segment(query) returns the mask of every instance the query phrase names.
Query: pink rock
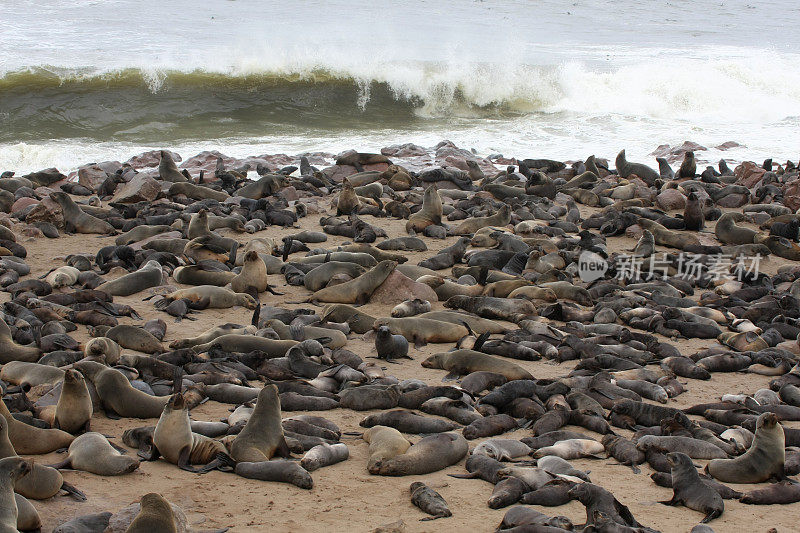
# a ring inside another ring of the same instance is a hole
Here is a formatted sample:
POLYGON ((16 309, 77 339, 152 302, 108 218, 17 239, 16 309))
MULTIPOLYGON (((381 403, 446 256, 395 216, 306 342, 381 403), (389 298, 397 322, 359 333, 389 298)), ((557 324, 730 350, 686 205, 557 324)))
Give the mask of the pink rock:
POLYGON ((752 189, 760 182, 766 172, 760 165, 750 161, 746 161, 738 165, 734 170, 734 175, 736 178, 736 183, 752 189))
POLYGON ((679 146, 673 148, 666 144, 658 146, 650 155, 657 157, 665 157, 670 163, 682 160, 685 153, 689 151, 695 152, 702 151, 707 151, 706 147, 690 141, 684 141, 684 143, 679 146))
POLYGON ((749 195, 737 194, 730 194, 716 200, 716 204, 721 207, 731 208, 740 207, 748 204, 750 200, 749 195))
MULTIPOLYGON (((161 158, 159 150, 152 150, 132 157, 124 163, 136 169, 147 167, 158 167, 161 158)), ((172 151, 166 150, 172 157, 176 163, 182 161, 182 157, 178 154, 172 151)))
POLYGON ((200 170, 204 170, 208 173, 213 173, 216 168, 217 163, 217 159, 221 157, 226 167, 234 166, 235 160, 234 158, 227 156, 217 151, 204 151, 194 156, 189 158, 180 165, 183 168, 199 171, 200 170))
POLYGON ((26 217, 26 223, 32 223, 42 221, 51 223, 58 228, 64 228, 64 218, 61 206, 48 197, 46 197, 31 210, 26 217))
POLYGON ((330 153, 326 152, 304 152, 306 153, 299 154, 293 159, 298 163, 301 156, 305 156, 309 161, 310 165, 326 165, 330 161, 335 158, 335 154, 330 153))
POLYGON ((741 144, 734 141, 728 141, 724 143, 715 147, 717 149, 723 151, 734 148, 739 147, 745 147, 745 146, 741 144))
POLYGON ((26 197, 22 197, 14 202, 11 208, 11 212, 14 213, 21 210, 30 205, 37 204, 40 202, 34 198, 26 197))
MULTIPOLYGON (((299 161, 299 159, 285 154, 263 154, 253 159, 263 160, 269 168, 276 170, 285 166, 294 164, 299 161)), ((255 165, 251 168, 255 169, 255 165)))
POLYGON ((300 197, 297 190, 292 186, 286 186, 276 193, 277 195, 282 197, 287 201, 294 201, 299 200, 300 197))
POLYGON ((152 201, 157 198, 162 189, 160 183, 154 179, 141 173, 135 176, 130 182, 119 186, 114 196, 114 201, 122 203, 133 203, 141 201, 152 201))
POLYGON ((428 151, 424 148, 418 145, 411 143, 393 145, 381 149, 381 154, 392 157, 404 158, 406 157, 423 156, 428 155, 428 151))
POLYGON ((640 239, 643 234, 643 230, 637 223, 628 227, 625 232, 625 236, 636 240, 640 239))
POLYGON ((92 191, 96 191, 101 184, 107 179, 108 175, 100 166, 93 164, 80 167, 78 170, 78 183, 92 191))
POLYGON ((784 187, 784 193, 783 204, 794 212, 800 209, 800 180, 796 180, 791 182, 784 187))
POLYGON ((43 238, 44 236, 43 232, 38 228, 29 224, 25 224, 19 232, 21 236, 31 238, 43 238))
POLYGON ((655 202, 657 206, 666 211, 685 209, 686 197, 681 192, 676 189, 665 189, 656 198, 655 202))
POLYGON ((387 163, 376 163, 372 164, 362 165, 364 171, 374 171, 383 172, 387 170, 389 166, 387 163))
POLYGON ((322 169, 322 171, 326 176, 329 179, 337 183, 341 183, 344 178, 353 174, 358 173, 355 167, 348 165, 333 165, 333 166, 322 169))
POLYGON ((373 293, 370 299, 370 303, 375 303, 387 305, 392 305, 400 303, 408 299, 418 298, 434 302, 438 300, 436 293, 427 285, 415 281, 407 277, 398 271, 394 271, 373 293))

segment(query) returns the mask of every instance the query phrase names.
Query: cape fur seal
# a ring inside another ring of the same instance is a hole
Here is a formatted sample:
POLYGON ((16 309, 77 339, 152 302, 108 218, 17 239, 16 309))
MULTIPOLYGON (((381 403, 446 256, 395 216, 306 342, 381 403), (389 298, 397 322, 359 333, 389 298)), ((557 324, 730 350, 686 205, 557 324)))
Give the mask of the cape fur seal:
POLYGON ((715 459, 709 462, 706 468, 706 472, 715 478, 723 482, 738 483, 759 483, 774 478, 781 479, 785 476, 784 472, 785 452, 785 438, 783 428, 778 421, 778 417, 773 413, 768 412, 760 414, 756 423, 755 439, 749 449, 742 455, 733 459, 715 459))
POLYGON ((426 437, 413 445, 404 453, 389 459, 381 459, 374 464, 377 475, 392 476, 419 475, 435 472, 456 463, 465 457, 468 452, 468 445, 466 440, 463 436, 453 433, 443 433, 426 437))
POLYGON ((700 523, 706 523, 722 515, 724 508, 724 502, 718 492, 708 485, 702 482, 694 466, 691 458, 685 454, 673 452, 666 455, 671 468, 673 491, 672 500, 660 502, 669 505, 675 505, 682 504, 691 509, 704 513, 706 515, 700 523))
POLYGON ((409 233, 418 232, 423 230, 430 225, 437 225, 441 223, 443 212, 443 208, 441 198, 435 185, 430 185, 426 190, 423 199, 422 208, 417 212, 411 215, 406 225, 406 231, 409 233))
POLYGON ((259 393, 255 408, 246 425, 230 445, 230 456, 237 462, 252 462, 269 461, 274 456, 289 457, 290 453, 284 437, 280 413, 280 400, 277 387, 268 383, 259 393))

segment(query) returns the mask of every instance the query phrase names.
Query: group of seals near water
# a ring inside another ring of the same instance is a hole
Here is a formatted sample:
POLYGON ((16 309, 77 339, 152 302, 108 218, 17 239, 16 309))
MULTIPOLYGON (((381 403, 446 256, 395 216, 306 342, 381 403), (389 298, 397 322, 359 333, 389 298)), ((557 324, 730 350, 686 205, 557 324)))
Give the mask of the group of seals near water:
MULTIPOLYGON (((664 504, 687 507, 691 522, 724 520, 725 505, 784 504, 799 502, 800 420, 800 256, 794 163, 709 167, 698 176, 696 154, 687 150, 677 173, 660 157, 658 170, 629 160, 622 150, 613 168, 594 156, 575 162, 534 159, 495 160, 492 169, 469 158, 463 166, 416 169, 381 154, 349 152, 321 171, 301 156, 298 167, 257 168, 257 181, 249 180, 247 167, 230 168, 220 156, 211 176, 179 168, 169 151, 159 151, 157 169, 120 165, 91 187, 65 182, 56 170, 0 178, 2 193, 39 200, 0 219, 0 285, 8 295, 0 317, 0 379, 4 394, 0 409, 0 522, 4 531, 36 529, 42 523, 28 499, 42 500, 60 493, 86 500, 79 484, 65 481, 60 470, 82 470, 98 476, 123 476, 161 460, 195 477, 214 470, 313 491, 319 470, 358 460, 364 473, 380 476, 427 476, 446 469, 453 478, 491 482, 488 509, 511 508, 498 520, 501 531, 654 531, 671 525, 635 515, 613 493, 617 486, 593 484, 587 462, 607 458, 637 485, 658 486, 664 504), (28 262, 25 243, 61 232, 102 235, 73 242, 62 264, 28 262), (688 401, 679 396, 720 373, 749 373, 753 390, 688 401), (199 320, 207 309, 223 310, 228 320, 191 337, 174 324, 199 320), (194 419, 190 410, 207 401, 231 406, 223 420, 194 419), (147 179, 160 186, 151 200, 114 192, 147 179), (585 506, 585 519, 540 512, 572 501, 585 506), (365 412, 357 428, 333 423, 338 408, 365 412), (127 429, 109 434, 92 431, 98 416, 120 421, 127 429), (605 269, 584 282, 580 263, 587 253, 605 269), (58 451, 67 453, 51 466, 20 457, 58 451), (278 278, 302 295, 299 303, 276 291, 278 278), (623 272, 625 257, 642 259, 637 269, 623 272), (402 368, 418 377, 401 380, 391 374, 402 368), (621 250, 622 234, 639 242, 621 250), (757 256, 762 268, 743 268, 757 256), (684 276, 688 254, 694 269, 684 276), (317 214, 320 228, 307 226, 317 214)), ((413 481, 407 511, 443 520, 469 511, 451 506, 465 480, 447 484, 413 481)), ((127 531, 177 531, 169 494, 146 494, 127 531)), ((103 531, 110 513, 69 519, 57 531, 103 531)))

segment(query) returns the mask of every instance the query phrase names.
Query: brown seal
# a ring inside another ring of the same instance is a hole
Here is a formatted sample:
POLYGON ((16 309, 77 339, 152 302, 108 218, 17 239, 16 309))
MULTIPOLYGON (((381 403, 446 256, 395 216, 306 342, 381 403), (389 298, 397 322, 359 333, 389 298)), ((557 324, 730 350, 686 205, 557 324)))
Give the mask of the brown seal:
POLYGON ((281 421, 281 409, 277 386, 268 383, 259 393, 254 411, 245 426, 230 446, 230 455, 237 462, 252 462, 269 461, 274 456, 289 457, 290 453, 284 437, 281 421))
POLYGON ((170 397, 156 397, 135 389, 121 372, 93 361, 84 360, 76 363, 72 366, 79 371, 93 383, 107 416, 115 416, 137 418, 158 418, 170 397))
POLYGON ((442 496, 437 492, 421 482, 415 482, 410 485, 411 500, 413 504, 424 512, 433 516, 421 519, 421 521, 426 521, 453 516, 448 507, 446 502, 442 496))
POLYGON ((178 170, 177 166, 170 152, 164 150, 160 150, 160 159, 158 168, 160 180, 176 183, 181 182, 186 182, 187 180, 186 176, 178 170))
POLYGON ((435 185, 431 185, 426 190, 423 199, 422 208, 418 211, 410 216, 406 225, 406 232, 411 233, 418 232, 423 230, 430 225, 440 224, 443 214, 443 210, 441 198, 435 185))
POLYGON ((5 364, 13 361, 34 362, 38 360, 42 354, 41 350, 35 345, 27 346, 18 344, 13 340, 11 330, 3 319, 0 317, 0 364, 5 364))
POLYGON ((62 369, 43 364, 19 361, 13 361, 5 363, 0 371, 0 379, 16 385, 20 385, 23 389, 45 384, 49 384, 54 385, 63 378, 64 372, 62 369))
POLYGON ((691 231, 702 231, 704 227, 705 219, 703 208, 703 203, 695 192, 691 192, 687 197, 686 204, 683 217, 685 228, 691 231))
POLYGON ((453 433, 441 433, 436 435, 427 436, 412 446, 404 453, 389 459, 378 460, 374 466, 378 475, 391 476, 418 475, 432 473, 443 469, 458 462, 468 454, 468 443, 463 436, 453 433))
POLYGON ((397 429, 381 425, 375 425, 364 432, 362 437, 369 445, 369 457, 367 467, 368 471, 373 474, 377 473, 379 462, 386 459, 390 459, 405 452, 412 445, 397 429))
POLYGON ((758 233, 754 230, 736 225, 736 223, 746 219, 743 213, 729 212, 723 214, 717 221, 715 227, 715 235, 722 244, 737 245, 750 244, 754 243, 758 233))
POLYGON ((511 207, 505 203, 495 214, 487 217, 474 217, 463 222, 454 230, 454 234, 459 235, 473 234, 478 230, 485 227, 492 227, 497 226, 502 227, 508 225, 511 219, 511 207))
POLYGON ((251 294, 250 290, 259 293, 269 290, 266 265, 256 251, 249 251, 245 254, 244 263, 241 272, 230 280, 232 290, 237 293, 246 293, 251 294))
POLYGON ((188 466, 192 464, 201 464, 206 465, 212 462, 218 453, 227 451, 222 443, 192 432, 188 412, 188 407, 182 394, 176 393, 171 396, 162 413, 152 435, 152 446, 149 454, 145 453, 139 455, 148 460, 154 460, 160 455, 183 470, 194 472, 202 471, 188 466))
POLYGON ((67 457, 62 462, 50 466, 57 469, 68 468, 84 471, 103 476, 115 476, 132 472, 138 468, 140 463, 137 459, 122 454, 109 443, 105 436, 96 432, 88 432, 78 437, 70 444, 67 457))
POLYGON ((157 261, 151 260, 134 272, 122 276, 114 280, 103 283, 97 287, 97 290, 105 292, 113 296, 129 296, 150 288, 161 285, 163 280, 162 267, 157 261))
POLYGON ((349 215, 357 212, 361 205, 361 203, 352 185, 348 179, 344 177, 342 184, 342 189, 337 200, 337 207, 336 216, 349 215))
POLYGON ((50 194, 50 199, 59 204, 62 209, 66 230, 68 232, 95 234, 115 234, 116 230, 107 222, 86 213, 64 192, 54 192, 50 194))
POLYGON ((516 364, 496 357, 472 350, 461 349, 456 351, 438 353, 431 356, 421 363, 424 368, 437 368, 449 371, 451 375, 465 375, 477 371, 487 371, 503 375, 510 381, 519 379, 528 380, 533 379, 529 372, 516 364))
POLYGON ((433 319, 416 316, 415 317, 395 318, 382 317, 374 321, 373 329, 377 331, 381 326, 387 326, 392 334, 402 335, 417 346, 423 345, 430 342, 434 343, 455 342, 470 333, 466 326, 433 319))
POLYGON ((234 306, 241 306, 247 309, 257 309, 258 303, 252 295, 237 293, 226 288, 209 285, 203 285, 185 289, 180 289, 164 296, 163 300, 157 303, 157 307, 166 307, 165 303, 185 299, 191 302, 191 306, 196 309, 217 308, 230 308, 234 306))
POLYGON ((709 462, 706 467, 706 472, 720 481, 735 483, 759 483, 774 478, 781 479, 785 476, 784 472, 785 452, 785 437, 783 428, 778 421, 777 415, 770 412, 759 414, 756 425, 755 439, 749 449, 744 454, 733 459, 715 459, 709 462))
POLYGON ((330 287, 326 287, 315 292, 305 301, 309 302, 318 302, 352 304, 364 304, 368 302, 371 295, 386 279, 396 268, 397 262, 387 260, 379 263, 374 267, 354 280, 330 287))
POLYGON ((133 520, 126 531, 126 533, 177 533, 174 514, 170 503, 157 493, 149 493, 141 497, 141 506, 139 514, 133 520))
POLYGON ((7 532, 17 532, 18 510, 17 504, 15 499, 14 486, 16 481, 30 472, 32 466, 32 462, 18 457, 9 457, 0 460, 0 529, 7 532))
POLYGON ((65 371, 60 397, 56 406, 53 426, 57 429, 61 429, 70 433, 76 433, 81 430, 88 431, 93 411, 92 401, 83 376, 77 370, 69 369, 65 371))
POLYGON ((694 466, 691 458, 685 454, 673 452, 666 455, 671 468, 673 491, 672 500, 660 502, 669 505, 675 505, 682 504, 687 507, 706 514, 701 523, 706 523, 722 515, 724 508, 724 502, 719 493, 710 486, 702 482, 694 466))

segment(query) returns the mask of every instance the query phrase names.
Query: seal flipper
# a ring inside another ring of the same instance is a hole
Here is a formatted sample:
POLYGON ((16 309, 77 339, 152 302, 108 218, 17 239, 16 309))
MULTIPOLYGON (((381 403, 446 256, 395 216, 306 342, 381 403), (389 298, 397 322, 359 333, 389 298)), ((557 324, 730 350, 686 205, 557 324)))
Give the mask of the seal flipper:
POLYGON ((641 525, 633 516, 628 507, 623 504, 614 497, 614 504, 615 508, 620 516, 629 526, 634 527, 641 527, 641 525))
POLYGON ((68 456, 67 458, 60 462, 54 464, 46 465, 44 465, 58 470, 65 469, 71 469, 71 460, 68 456))
POLYGON ((200 473, 205 473, 216 468, 217 469, 224 472, 233 472, 236 465, 236 461, 228 455, 222 452, 220 452, 213 461, 201 469, 200 473))
POLYGON ((60 489, 63 490, 78 501, 86 501, 87 499, 86 495, 81 491, 71 484, 65 481, 64 480, 60 489))
POLYGON ((161 455, 157 447, 153 443, 150 446, 149 453, 147 450, 141 449, 136 454, 142 459, 146 461, 154 461, 158 459, 161 455))
MULTIPOLYGON (((482 346, 491 335, 489 332, 484 332, 479 335, 476 340, 474 344, 472 350, 479 351, 482 346)), ((467 326, 466 322, 464 322, 464 325, 467 326)))
POLYGON ((478 478, 479 473, 475 472, 471 472, 473 473, 461 474, 446 474, 450 477, 461 479, 473 479, 478 478))
POLYGON ((201 473, 200 469, 190 466, 189 462, 191 451, 191 446, 185 446, 180 452, 178 457, 177 464, 178 468, 189 472, 196 473, 201 473))
POLYGON ((286 293, 281 293, 277 292, 269 285, 268 286, 267 284, 266 291, 274 295, 283 295, 286 293))
POLYGON ((717 518, 722 515, 722 510, 720 509, 714 509, 709 512, 701 521, 701 523, 707 523, 717 518))
POLYGON ((253 314, 251 321, 251 325, 258 327, 258 321, 259 323, 261 305, 259 304, 254 311, 253 314))
POLYGON ((286 442, 285 438, 282 438, 279 443, 278 447, 275 451, 274 455, 285 458, 291 458, 291 452, 287 443, 286 442))

